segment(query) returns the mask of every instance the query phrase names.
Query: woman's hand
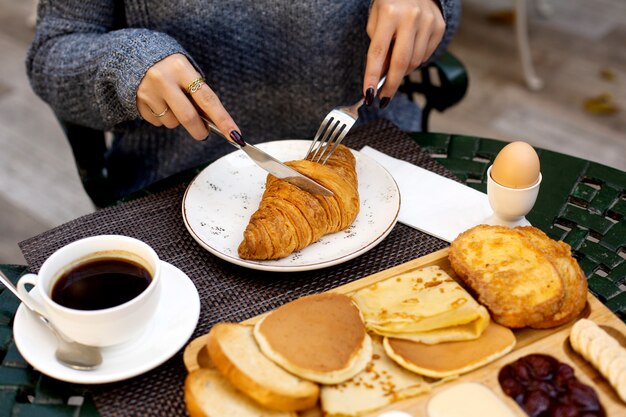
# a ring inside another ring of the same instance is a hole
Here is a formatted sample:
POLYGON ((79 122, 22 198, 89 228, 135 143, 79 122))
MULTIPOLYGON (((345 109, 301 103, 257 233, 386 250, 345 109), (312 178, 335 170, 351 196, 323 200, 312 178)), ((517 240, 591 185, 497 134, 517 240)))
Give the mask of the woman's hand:
POLYGON ((192 101, 203 111, 226 136, 230 136, 233 131, 238 135, 239 129, 218 98, 208 85, 203 83, 199 89, 190 95, 186 94, 188 86, 195 80, 201 77, 193 66, 183 54, 175 54, 167 57, 153 65, 146 73, 137 90, 137 107, 142 118, 155 126, 165 126, 171 129, 182 124, 195 140, 204 140, 208 135, 208 131, 192 101))
POLYGON ((380 92, 381 108, 385 107, 396 92, 404 76, 414 70, 431 56, 440 42, 445 31, 445 22, 436 0, 374 0, 367 25, 367 32, 371 40, 368 52, 363 88, 366 105, 370 105, 377 93, 376 86, 386 69, 387 79, 380 92))

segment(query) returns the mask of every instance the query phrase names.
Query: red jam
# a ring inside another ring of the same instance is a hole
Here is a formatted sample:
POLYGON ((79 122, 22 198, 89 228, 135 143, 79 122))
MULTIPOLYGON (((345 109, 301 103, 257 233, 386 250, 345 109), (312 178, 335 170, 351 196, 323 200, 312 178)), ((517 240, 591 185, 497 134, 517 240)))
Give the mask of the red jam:
POLYGON ((537 354, 531 354, 505 366, 499 372, 498 379, 504 393, 513 398, 530 417, 606 417, 605 412, 594 389, 582 383, 575 377, 573 368, 549 355, 537 354))

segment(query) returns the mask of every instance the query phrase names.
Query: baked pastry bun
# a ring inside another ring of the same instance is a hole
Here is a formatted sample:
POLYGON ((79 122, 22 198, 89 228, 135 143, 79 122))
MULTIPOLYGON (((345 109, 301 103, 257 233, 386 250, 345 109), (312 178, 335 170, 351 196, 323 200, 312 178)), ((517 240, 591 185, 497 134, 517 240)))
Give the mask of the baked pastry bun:
POLYGON ((252 215, 244 232, 243 240, 238 247, 238 253, 241 258, 253 260, 266 260, 282 258, 315 242, 324 235, 340 231, 351 225, 358 215, 360 207, 356 169, 356 161, 350 150, 340 144, 324 165, 306 160, 293 161, 285 163, 332 191, 334 195, 330 197, 311 194, 294 185, 270 175, 267 176, 266 187, 257 211, 252 215))

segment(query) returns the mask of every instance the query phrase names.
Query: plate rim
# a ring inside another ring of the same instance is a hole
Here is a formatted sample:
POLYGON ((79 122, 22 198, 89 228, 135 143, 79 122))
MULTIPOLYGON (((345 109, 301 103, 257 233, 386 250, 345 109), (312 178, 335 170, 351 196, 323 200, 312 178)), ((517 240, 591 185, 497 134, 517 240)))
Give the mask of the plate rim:
MULTIPOLYGON (((314 270, 320 269, 336 265, 353 259, 360 255, 365 253, 372 249, 388 236, 398 222, 398 218, 401 208, 401 196, 399 187, 395 179, 388 170, 374 159, 352 148, 347 148, 352 152, 357 153, 360 158, 368 160, 378 165, 378 167, 387 173, 396 189, 398 198, 398 204, 392 220, 384 231, 375 239, 364 246, 345 255, 329 261, 316 262, 304 265, 291 266, 287 265, 275 265, 267 264, 268 261, 262 261, 246 260, 226 254, 217 250, 206 243, 202 239, 192 228, 186 212, 185 203, 189 192, 196 179, 207 169, 214 163, 221 159, 239 152, 244 153, 240 150, 236 150, 214 161, 197 174, 190 182, 184 192, 181 204, 181 211, 184 224, 187 230, 197 243, 212 254, 225 261, 243 267, 256 270, 275 272, 296 272, 314 270)), ((307 140, 301 139, 287 139, 264 142, 256 146, 263 146, 267 144, 283 144, 287 141, 296 142, 308 142, 307 140)))

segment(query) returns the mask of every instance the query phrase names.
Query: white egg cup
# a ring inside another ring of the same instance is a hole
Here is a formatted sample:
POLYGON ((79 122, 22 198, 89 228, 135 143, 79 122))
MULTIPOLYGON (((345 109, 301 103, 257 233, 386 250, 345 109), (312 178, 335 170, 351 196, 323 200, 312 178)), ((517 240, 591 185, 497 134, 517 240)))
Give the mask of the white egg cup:
POLYGON ((511 188, 503 186, 494 181, 491 175, 492 165, 487 170, 488 181, 487 186, 488 201, 494 213, 484 221, 485 224, 506 226, 510 227, 521 226, 528 226, 531 224, 525 217, 533 207, 536 201, 542 179, 541 172, 536 183, 530 187, 526 188, 511 188))

